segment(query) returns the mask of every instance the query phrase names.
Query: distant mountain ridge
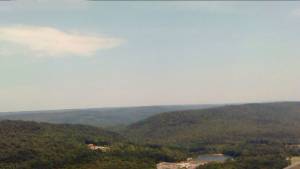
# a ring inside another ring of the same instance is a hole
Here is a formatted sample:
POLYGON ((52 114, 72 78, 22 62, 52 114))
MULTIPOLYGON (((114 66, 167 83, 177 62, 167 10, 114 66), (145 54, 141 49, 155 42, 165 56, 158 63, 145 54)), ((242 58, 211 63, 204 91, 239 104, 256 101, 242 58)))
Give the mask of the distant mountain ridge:
POLYGON ((81 124, 88 125, 103 127, 108 127, 120 125, 126 125, 145 119, 149 117, 163 112, 167 112, 181 110, 187 110, 200 109, 213 107, 218 105, 203 105, 173 105, 151 106, 129 107, 103 108, 79 109, 51 110, 39 111, 10 112, 0 113, 0 119, 11 120, 17 120, 32 121, 54 123, 81 124))
POLYGON ((254 139, 262 139, 283 140, 289 142, 300 142, 300 102, 279 102, 275 103, 262 103, 224 106, 199 110, 179 111, 159 114, 133 124, 128 127, 124 132, 127 137, 135 141, 146 142, 153 144, 159 144, 201 147, 201 144, 222 144, 227 143, 229 144, 245 140, 254 139))

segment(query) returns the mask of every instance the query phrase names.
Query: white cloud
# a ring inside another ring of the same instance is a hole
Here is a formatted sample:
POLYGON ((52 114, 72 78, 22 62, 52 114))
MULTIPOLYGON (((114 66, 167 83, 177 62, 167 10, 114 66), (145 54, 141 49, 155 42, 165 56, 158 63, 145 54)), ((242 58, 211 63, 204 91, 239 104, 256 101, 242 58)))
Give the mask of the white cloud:
POLYGON ((9 48, 5 47, 5 50, 9 49, 14 51, 2 51, 0 53, 15 53, 20 52, 21 49, 23 53, 30 54, 34 56, 41 57, 51 57, 74 56, 92 56, 97 50, 114 48, 122 43, 122 40, 118 38, 113 38, 101 36, 96 36, 86 35, 76 32, 67 32, 59 30, 55 28, 49 27, 27 26, 18 26, 0 27, 0 42, 1 46, 12 46, 9 48))

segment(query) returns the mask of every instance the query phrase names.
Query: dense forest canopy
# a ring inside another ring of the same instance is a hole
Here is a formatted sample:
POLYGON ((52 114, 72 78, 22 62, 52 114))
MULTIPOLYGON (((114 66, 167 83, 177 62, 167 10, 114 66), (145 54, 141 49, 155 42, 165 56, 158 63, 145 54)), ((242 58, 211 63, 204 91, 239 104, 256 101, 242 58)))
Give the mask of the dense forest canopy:
POLYGON ((184 160, 188 157, 194 157, 200 154, 213 153, 222 153, 233 158, 223 163, 211 163, 199 167, 199 169, 281 169, 289 164, 288 157, 295 155, 300 155, 300 149, 293 146, 299 144, 300 136, 300 103, 294 102, 286 102, 282 103, 272 103, 256 104, 234 105, 197 110, 179 111, 159 114, 131 125, 117 133, 96 127, 70 124, 53 124, 37 122, 14 121, 6 120, 0 121, 0 168, 9 169, 122 169, 155 169, 158 162, 172 162, 184 160), (108 147, 110 151, 95 151, 88 148, 88 144, 108 147))
POLYGON ((296 102, 285 102, 281 103, 271 103, 255 104, 235 105, 199 110, 181 111, 169 113, 162 113, 131 125, 127 129, 124 133, 127 137, 135 141, 149 142, 149 143, 173 145, 191 147, 191 148, 205 146, 202 148, 207 148, 207 145, 215 144, 215 145, 227 143, 230 144, 251 139, 269 139, 279 141, 283 141, 291 143, 296 142, 298 143, 300 139, 300 103, 296 102))
POLYGON ((199 167, 199 169, 282 169, 290 163, 286 158, 295 155, 299 155, 299 149, 288 145, 298 145, 300 142, 300 102, 282 102, 280 103, 269 103, 255 104, 233 105, 199 110, 181 111, 166 113, 162 113, 131 125, 127 127, 123 134, 129 139, 136 142, 150 143, 185 148, 192 153, 223 153, 227 155, 232 156, 234 160, 229 160, 224 163, 212 163, 199 167))
POLYGON ((138 169, 142 168, 149 169, 154 169, 157 162, 162 161, 175 161, 184 159, 185 155, 179 151, 170 149, 163 147, 154 147, 138 145, 129 143, 123 138, 117 134, 103 130, 98 128, 80 125, 58 125, 43 123, 15 121, 0 121, 0 168, 7 169, 73 169, 77 168, 88 169, 138 169), (94 151, 87 148, 87 144, 91 143, 108 146, 111 151, 105 152, 94 151))

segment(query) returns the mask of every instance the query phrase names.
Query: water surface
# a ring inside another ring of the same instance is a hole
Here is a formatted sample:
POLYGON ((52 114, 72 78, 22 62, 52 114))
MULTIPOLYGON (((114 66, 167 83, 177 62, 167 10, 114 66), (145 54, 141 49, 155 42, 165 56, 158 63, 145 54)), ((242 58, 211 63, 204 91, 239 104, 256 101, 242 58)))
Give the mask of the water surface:
POLYGON ((223 162, 232 157, 220 154, 208 154, 206 155, 199 155, 197 158, 197 160, 211 162, 223 162))

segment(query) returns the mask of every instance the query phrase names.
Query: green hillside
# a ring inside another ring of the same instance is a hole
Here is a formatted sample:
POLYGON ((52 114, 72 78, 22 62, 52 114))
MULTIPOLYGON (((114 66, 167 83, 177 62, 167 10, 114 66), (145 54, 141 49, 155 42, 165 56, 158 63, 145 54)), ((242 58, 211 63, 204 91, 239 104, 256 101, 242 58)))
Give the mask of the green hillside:
POLYGON ((212 108, 202 110, 180 111, 160 114, 134 124, 130 125, 124 133, 129 138, 135 141, 145 142, 150 143, 172 145, 198 149, 206 149, 212 145, 219 145, 237 143, 249 140, 262 140, 264 139, 276 141, 277 140, 292 143, 294 142, 299 143, 300 139, 300 102, 283 102, 281 103, 272 103, 252 104, 236 105, 212 108))
POLYGON ((286 102, 284 103, 273 103, 255 104, 233 105, 199 110, 179 111, 159 114, 131 125, 119 134, 96 127, 70 124, 55 124, 19 121, 0 121, 0 168, 7 169, 155 169, 158 162, 165 161, 179 161, 203 153, 222 153, 232 156, 234 160, 219 164, 208 164, 200 167, 200 169, 281 169, 288 165, 286 158, 292 155, 300 155, 300 149, 295 149, 293 144, 300 144, 300 102, 286 102), (105 152, 91 150, 87 147, 88 143, 109 147, 109 151, 105 152))
POLYGON ((63 123, 72 124, 79 124, 90 125, 109 128, 107 127, 122 125, 127 125, 147 118, 154 115, 164 112, 180 110, 200 109, 215 106, 217 105, 171 105, 169 106, 155 106, 133 107, 105 108, 83 109, 54 110, 42 111, 18 112, 6 112, 0 113, 0 119, 15 120, 35 121, 39 122, 58 123, 65 124, 63 123))
POLYGON ((98 128, 80 125, 65 125, 67 124, 58 125, 43 123, 16 121, 0 121, 0 168, 3 169, 142 169, 155 169, 155 164, 159 161, 173 161, 182 159, 185 157, 181 152, 162 147, 154 147, 131 144, 117 134, 103 130, 98 128), (91 150, 86 146, 89 142, 97 145, 109 147, 109 151, 105 152, 91 150))

